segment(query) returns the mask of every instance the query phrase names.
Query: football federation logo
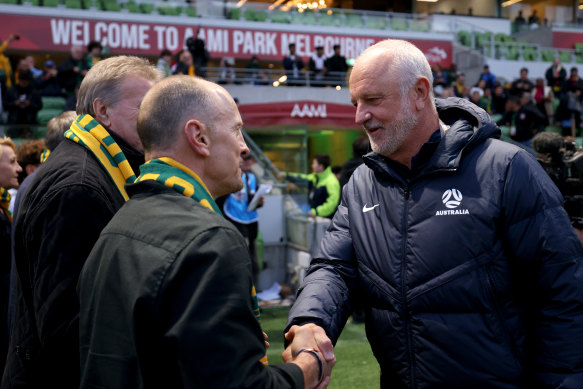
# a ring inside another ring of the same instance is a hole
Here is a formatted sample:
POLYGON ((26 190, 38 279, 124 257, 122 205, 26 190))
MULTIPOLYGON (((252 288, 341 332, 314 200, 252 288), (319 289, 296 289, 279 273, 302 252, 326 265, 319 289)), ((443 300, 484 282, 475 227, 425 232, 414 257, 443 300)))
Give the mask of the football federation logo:
POLYGON ((442 201, 446 208, 449 208, 446 210, 437 210, 435 216, 451 215, 469 215, 469 209, 460 209, 458 208, 460 205, 463 197, 460 191, 454 188, 445 191, 442 196, 442 201))
POLYGON ((443 193, 442 197, 442 201, 447 208, 452 209, 458 207, 460 204, 462 199, 462 195, 460 191, 456 189, 448 189, 443 193))

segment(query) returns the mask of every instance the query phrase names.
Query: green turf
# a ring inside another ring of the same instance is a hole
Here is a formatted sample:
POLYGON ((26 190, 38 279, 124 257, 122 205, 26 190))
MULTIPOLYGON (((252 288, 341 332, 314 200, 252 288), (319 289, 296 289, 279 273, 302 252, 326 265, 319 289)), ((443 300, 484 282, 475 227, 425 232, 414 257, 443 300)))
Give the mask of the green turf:
MULTIPOLYGON (((330 383, 328 387, 332 389, 357 388, 361 389, 378 388, 380 384, 379 378, 380 372, 378 364, 373 355, 365 335, 364 324, 355 324, 349 319, 335 348, 337 363, 333 370, 330 383)), ((267 308, 262 311, 262 329, 268 334, 270 346, 268 350, 268 359, 270 364, 276 364, 283 363, 281 356, 283 349, 283 332, 290 307, 279 307, 277 308, 267 308)))

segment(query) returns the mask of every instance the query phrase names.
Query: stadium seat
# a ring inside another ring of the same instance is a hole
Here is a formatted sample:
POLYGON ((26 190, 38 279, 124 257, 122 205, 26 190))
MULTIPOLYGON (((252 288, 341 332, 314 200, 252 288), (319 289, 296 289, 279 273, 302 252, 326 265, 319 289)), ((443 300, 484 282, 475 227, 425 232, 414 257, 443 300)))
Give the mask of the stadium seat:
POLYGON ((366 17, 365 22, 365 26, 370 29, 385 29, 387 25, 387 21, 384 17, 374 16, 369 16, 371 17, 366 17))
POLYGON ((515 44, 506 44, 505 49, 505 59, 513 61, 518 60, 519 54, 518 46, 515 44))
POLYGON ((523 50, 523 60, 526 61, 532 62, 537 60, 538 58, 537 52, 535 46, 525 46, 523 50))
POLYGON ((361 15, 359 15, 347 13, 346 15, 345 24, 346 27, 357 28, 362 28, 364 24, 361 15))
POLYGON ((430 27, 429 23, 425 20, 414 20, 409 23, 409 26, 412 31, 423 32, 429 32, 431 27, 430 27))
POLYGON ((390 28, 393 30, 406 31, 408 28, 407 20, 403 18, 395 17, 391 17, 390 24, 390 28))
POLYGON ((343 23, 342 22, 338 14, 332 14, 322 13, 324 14, 320 14, 319 20, 319 24, 323 26, 339 26, 343 23))
POLYGON ((142 13, 147 14, 148 14, 152 13, 154 9, 154 5, 150 3, 141 3, 140 6, 142 13))
POLYGON ((17 0, 0 0, 0 4, 6 4, 15 5, 19 4, 19 1, 17 0))
POLYGON ((125 9, 129 11, 131 13, 140 13, 142 12, 138 4, 135 3, 135 1, 130 1, 125 4, 125 9))
POLYGON ((48 7, 56 7, 60 5, 60 0, 42 0, 43 6, 48 7))
POLYGON ((270 13, 270 20, 275 23, 291 23, 291 16, 289 12, 279 11, 274 11, 270 13))
POLYGON ((315 13, 311 10, 306 10, 306 11, 299 13, 294 13, 292 17, 292 19, 293 23, 305 25, 313 25, 317 24, 317 17, 315 13))
POLYGON ((65 0, 65 4, 66 8, 73 9, 84 9, 83 5, 81 1, 82 0, 65 0))
POLYGON ((42 102, 43 109, 57 109, 61 111, 62 112, 66 103, 66 99, 62 97, 44 96, 41 98, 42 102))
POLYGON ((471 47, 472 43, 472 36, 470 32, 466 30, 461 30, 457 32, 459 42, 464 46, 469 47, 471 47))
POLYGON ((241 17, 241 9, 239 8, 231 8, 228 13, 228 19, 235 20, 239 20, 241 17))
POLYGON ((196 8, 191 6, 187 6, 185 7, 184 7, 183 11, 187 16, 192 17, 197 17, 197 15, 196 8))
POLYGON ((572 55, 571 51, 561 50, 559 53, 559 58, 562 63, 571 63, 572 59, 572 55))
POLYGON ((64 111, 61 109, 51 108, 47 108, 43 107, 43 109, 39 110, 37 114, 37 120, 39 125, 45 125, 53 118, 61 114, 64 111))
POLYGON ((541 60, 544 62, 551 62, 553 61, 556 54, 556 51, 552 49, 542 49, 541 52, 541 60))
POLYGON ((160 6, 156 9, 160 15, 173 16, 178 16, 182 13, 182 9, 181 7, 177 7, 166 5, 164 6, 160 6))

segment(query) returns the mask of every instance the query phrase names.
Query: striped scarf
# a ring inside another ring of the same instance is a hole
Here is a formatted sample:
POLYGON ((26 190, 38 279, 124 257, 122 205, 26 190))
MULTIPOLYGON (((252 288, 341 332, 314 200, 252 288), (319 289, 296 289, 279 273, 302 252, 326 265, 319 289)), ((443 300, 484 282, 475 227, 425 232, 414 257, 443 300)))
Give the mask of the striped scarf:
POLYGON ((44 149, 42 153, 41 152, 40 161, 41 164, 45 162, 49 156, 51 152, 49 149, 44 149))
POLYGON ((100 124, 91 116, 87 114, 83 114, 78 116, 69 129, 63 134, 66 138, 83 146, 92 152, 107 172, 120 193, 126 201, 129 199, 124 187, 125 183, 133 183, 136 177, 128 161, 119 146, 105 128, 100 124))
MULTIPOLYGON (((205 207, 222 216, 221 211, 211 196, 208 189, 204 183, 195 172, 171 158, 167 157, 163 157, 150 160, 140 167, 141 175, 136 179, 136 183, 148 180, 153 180, 161 183, 166 186, 174 189, 185 196, 193 199, 205 207)), ((260 311, 255 287, 253 284, 251 292, 253 311, 258 321, 261 322, 260 311)), ((260 361, 267 366, 268 363, 266 354, 260 361)))
POLYGON ((10 205, 11 195, 7 189, 0 187, 0 206, 4 211, 9 221, 12 222, 12 212, 10 212, 9 207, 10 205))

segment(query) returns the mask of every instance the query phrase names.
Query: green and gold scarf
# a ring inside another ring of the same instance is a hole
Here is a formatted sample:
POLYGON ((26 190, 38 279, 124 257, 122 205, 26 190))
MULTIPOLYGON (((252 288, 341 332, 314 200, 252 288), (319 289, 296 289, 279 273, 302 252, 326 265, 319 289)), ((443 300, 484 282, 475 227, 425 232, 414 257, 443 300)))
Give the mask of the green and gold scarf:
MULTIPOLYGON (((171 158, 167 157, 150 160, 140 167, 141 175, 136 179, 136 183, 148 180, 153 180, 161 183, 166 186, 174 189, 185 196, 193 199, 199 203, 222 216, 221 211, 211 196, 209 191, 204 183, 195 172, 171 158)), ((251 292, 254 313, 258 321, 261 322, 260 311, 255 287, 253 284, 251 292)), ((268 363, 266 355, 260 361, 265 364, 268 363)))
POLYGON ((129 199, 124 187, 125 183, 133 183, 136 177, 130 165, 118 144, 102 125, 95 120, 91 115, 83 114, 78 116, 69 129, 64 134, 66 138, 83 146, 91 151, 108 173, 114 184, 120 193, 126 201, 129 199))
POLYGON ((49 156, 51 152, 49 149, 44 149, 42 153, 41 152, 40 161, 41 164, 45 162, 49 156))
POLYGON ((9 209, 11 197, 11 195, 8 190, 2 187, 0 187, 0 208, 4 209, 4 211, 9 221, 12 222, 12 214, 9 209))

